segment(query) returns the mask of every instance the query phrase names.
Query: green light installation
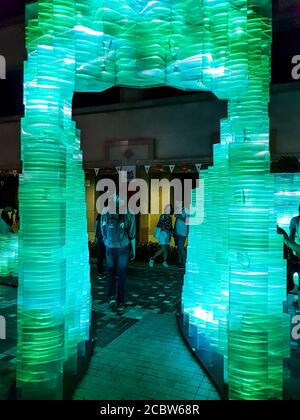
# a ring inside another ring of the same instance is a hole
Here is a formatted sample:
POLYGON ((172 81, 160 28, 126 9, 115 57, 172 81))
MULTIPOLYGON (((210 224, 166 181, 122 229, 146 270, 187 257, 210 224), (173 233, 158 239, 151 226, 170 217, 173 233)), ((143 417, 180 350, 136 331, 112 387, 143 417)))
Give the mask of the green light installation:
POLYGON ((18 315, 18 350, 17 383, 21 399, 62 399, 63 372, 77 373, 77 356, 84 351, 84 343, 89 337, 89 331, 91 307, 84 174, 82 167, 82 154, 80 150, 79 134, 72 119, 72 100, 75 87, 75 57, 76 47, 74 31, 76 13, 74 1, 38 1, 38 18, 29 21, 27 37, 28 60, 25 64, 25 116, 22 122, 22 150, 23 172, 20 181, 20 197, 21 231, 18 315))
POLYGON ((221 144, 214 146, 214 165, 203 176, 205 181, 205 219, 202 225, 192 228, 190 243, 188 268, 183 292, 183 312, 186 323, 197 327, 196 349, 210 353, 209 367, 214 365, 214 358, 223 357, 224 381, 228 386, 229 399, 283 399, 283 359, 289 357, 289 318, 282 313, 283 301, 286 299, 286 280, 284 261, 282 257, 282 240, 276 233, 277 223, 274 176, 270 174, 268 96, 270 82, 271 2, 240 2, 246 9, 233 6, 233 11, 230 6, 224 11, 224 2, 211 2, 210 27, 214 28, 216 13, 224 23, 214 30, 219 33, 218 40, 228 24, 228 38, 223 40, 229 44, 222 48, 229 53, 229 60, 237 73, 245 76, 224 84, 221 97, 226 97, 226 85, 229 83, 232 89, 227 96, 229 103, 228 119, 221 121, 221 144), (239 92, 239 81, 247 80, 247 94, 239 92), (256 6, 256 14, 252 6, 256 6))
POLYGON ((65 369, 76 369, 76 357, 88 335, 90 312, 90 295, 83 171, 78 132, 72 119, 72 98, 75 91, 93 92, 102 91, 116 85, 142 88, 168 85, 181 89, 212 91, 218 98, 228 100, 228 118, 221 122, 221 143, 214 148, 214 166, 204 173, 206 206, 204 224, 192 228, 189 250, 189 260, 183 295, 183 311, 187 324, 196 326, 199 335, 205 334, 211 346, 225 357, 224 377, 229 386, 229 398, 246 399, 282 398, 283 359, 287 356, 289 321, 282 313, 282 303, 285 297, 282 239, 276 235, 275 190, 274 178, 270 173, 268 104, 269 100, 271 28, 271 0, 153 0, 39 0, 37 17, 29 21, 27 33, 28 60, 25 65, 25 116, 22 123, 22 149, 23 171, 20 188, 21 240, 19 307, 18 386, 22 398, 37 397, 60 398, 63 373, 65 369))

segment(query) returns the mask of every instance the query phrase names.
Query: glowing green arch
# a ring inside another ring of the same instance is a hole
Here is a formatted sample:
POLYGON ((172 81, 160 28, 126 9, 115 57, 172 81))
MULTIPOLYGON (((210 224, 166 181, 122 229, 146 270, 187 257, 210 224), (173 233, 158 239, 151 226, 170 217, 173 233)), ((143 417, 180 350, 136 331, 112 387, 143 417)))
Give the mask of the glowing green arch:
POLYGON ((206 183, 206 216, 204 224, 192 229, 189 251, 189 260, 183 296, 183 309, 186 323, 196 326, 199 334, 204 330, 211 343, 225 355, 225 378, 229 383, 230 398, 282 398, 282 363, 286 353, 288 328, 282 315, 282 303, 285 293, 280 239, 276 235, 276 218, 274 212, 274 183, 270 173, 268 104, 269 100, 271 28, 271 0, 153 0, 38 0, 38 17, 29 21, 27 36, 28 59, 25 65, 25 116, 22 122, 22 149, 23 171, 20 188, 20 211, 22 222, 19 306, 18 383, 22 398, 40 395, 50 398, 61 398, 62 371, 73 361, 76 370, 76 357, 88 335, 90 312, 90 292, 85 207, 84 180, 78 132, 72 119, 72 98, 75 91, 101 91, 115 85, 141 87, 170 85, 181 89, 210 90, 219 98, 228 100, 228 118, 221 121, 221 143, 214 148, 214 166, 204 175, 206 183), (199 259, 199 254, 207 261, 205 268, 199 259), (250 348, 253 356, 247 357, 250 348))

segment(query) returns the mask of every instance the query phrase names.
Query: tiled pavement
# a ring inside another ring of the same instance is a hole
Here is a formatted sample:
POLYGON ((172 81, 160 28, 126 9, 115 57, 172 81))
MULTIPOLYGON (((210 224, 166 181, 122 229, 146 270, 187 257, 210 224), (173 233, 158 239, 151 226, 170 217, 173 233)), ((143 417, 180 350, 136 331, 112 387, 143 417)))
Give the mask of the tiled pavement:
MULTIPOLYGON (((218 395, 210 382, 187 348, 178 331, 176 323, 176 315, 180 294, 182 279, 182 273, 177 270, 150 270, 144 266, 136 264, 130 268, 127 292, 127 308, 123 314, 119 315, 109 310, 105 298, 105 280, 98 280, 92 267, 92 278, 94 307, 97 313, 97 342, 94 354, 88 371, 75 393, 74 399, 116 400, 139 399, 182 399, 186 400, 219 399, 218 395)), ((15 375, 16 329, 16 289, 0 286, 0 314, 8 317, 8 340, 0 340, 0 400, 7 397, 9 386, 13 383, 15 375)))
POLYGON ((148 311, 143 318, 112 342, 104 348, 98 347, 92 360, 87 374, 81 383, 75 394, 74 399, 103 400, 141 400, 197 400, 218 399, 218 395, 202 370, 197 364, 178 334, 174 313, 159 314, 148 311))

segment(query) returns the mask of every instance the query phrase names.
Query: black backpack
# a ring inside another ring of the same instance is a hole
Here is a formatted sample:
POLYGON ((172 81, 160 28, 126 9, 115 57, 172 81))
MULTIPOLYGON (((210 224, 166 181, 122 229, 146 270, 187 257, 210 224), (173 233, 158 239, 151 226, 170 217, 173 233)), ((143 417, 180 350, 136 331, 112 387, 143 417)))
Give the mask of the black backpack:
POLYGON ((105 242, 108 247, 112 247, 117 244, 121 244, 125 236, 129 234, 127 233, 128 229, 128 224, 125 216, 117 214, 106 214, 102 216, 102 224, 103 238, 105 242))

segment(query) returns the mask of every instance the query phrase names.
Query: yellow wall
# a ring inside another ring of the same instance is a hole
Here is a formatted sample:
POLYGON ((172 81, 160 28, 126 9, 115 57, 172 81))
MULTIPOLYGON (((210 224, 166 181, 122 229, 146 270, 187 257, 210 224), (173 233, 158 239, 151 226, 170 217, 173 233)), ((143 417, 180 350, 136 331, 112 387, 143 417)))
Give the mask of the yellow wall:
MULTIPOLYGON (((88 230, 89 240, 94 240, 95 226, 95 221, 97 216, 96 203, 96 181, 95 176, 92 172, 87 174, 86 175, 86 192, 87 214, 88 230)), ((158 222, 160 214, 150 214, 148 215, 139 215, 139 225, 138 240, 140 243, 145 242, 157 242, 153 235, 153 233, 158 222)), ((148 174, 147 175, 143 167, 138 169, 137 177, 145 179, 148 183, 149 186, 150 184, 149 180, 151 175, 148 174)), ((152 200, 156 200, 159 205, 160 210, 162 210, 162 190, 160 190, 160 194, 156 197, 152 194, 151 196, 152 200)), ((169 176, 166 174, 161 175, 166 178, 169 176)), ((149 198, 145 197, 145 201, 149 198)), ((151 207, 151 201, 150 204, 151 207)))
POLYGON ((86 177, 86 192, 87 214, 88 232, 89 240, 93 241, 95 236, 95 222, 97 215, 96 208, 95 195, 96 191, 95 178, 92 174, 88 174, 86 177))

